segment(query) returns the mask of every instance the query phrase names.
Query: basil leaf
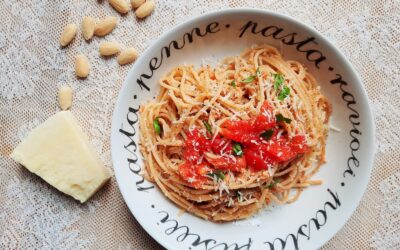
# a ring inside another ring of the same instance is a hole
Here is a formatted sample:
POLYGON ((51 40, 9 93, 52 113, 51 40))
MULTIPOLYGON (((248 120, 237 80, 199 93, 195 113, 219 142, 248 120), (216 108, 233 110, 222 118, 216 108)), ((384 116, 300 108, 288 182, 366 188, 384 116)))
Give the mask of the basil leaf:
POLYGON ((212 130, 211 126, 207 121, 203 121, 203 123, 207 131, 212 134, 212 130))
POLYGON ((260 136, 266 140, 268 140, 272 137, 273 133, 273 131, 274 130, 271 129, 267 130, 260 135, 260 136))
POLYGON ((243 154, 243 152, 242 147, 240 143, 235 142, 233 145, 233 154, 237 156, 242 156, 243 154))
POLYGON ((274 180, 272 180, 271 183, 270 183, 264 188, 272 188, 276 186, 276 184, 277 184, 281 181, 278 179, 274 180))
POLYGON ((234 194, 236 198, 237 196, 238 201, 241 202, 243 201, 243 193, 237 190, 235 190, 234 194))
POLYGON ((160 135, 161 133, 161 127, 159 123, 158 117, 156 117, 153 121, 153 126, 156 133, 156 134, 160 135))
POLYGON ((283 83, 284 82, 284 78, 282 74, 272 74, 272 75, 274 79, 274 87, 275 91, 278 91, 283 83))
POLYGON ((256 75, 257 77, 261 77, 261 73, 259 69, 259 67, 257 67, 256 71, 256 75))
POLYGON ((289 96, 290 92, 290 88, 286 86, 284 86, 282 90, 279 94, 278 96, 278 100, 282 100, 281 101, 285 99, 285 98, 289 96))
POLYGON ((230 84, 231 86, 236 87, 236 83, 234 79, 230 84))
POLYGON ((252 75, 248 77, 245 79, 241 81, 244 83, 248 83, 253 82, 256 78, 256 76, 254 75, 252 75))
POLYGON ((290 124, 292 120, 289 118, 284 117, 282 114, 277 114, 276 117, 277 122, 282 122, 282 121, 288 124, 290 124))
POLYGON ((225 176, 225 175, 222 171, 218 170, 214 172, 210 172, 206 174, 214 179, 218 180, 221 179, 219 180, 224 180, 225 176))
POLYGON ((216 172, 217 178, 218 178, 222 180, 224 180, 225 176, 225 175, 222 171, 218 171, 216 172))

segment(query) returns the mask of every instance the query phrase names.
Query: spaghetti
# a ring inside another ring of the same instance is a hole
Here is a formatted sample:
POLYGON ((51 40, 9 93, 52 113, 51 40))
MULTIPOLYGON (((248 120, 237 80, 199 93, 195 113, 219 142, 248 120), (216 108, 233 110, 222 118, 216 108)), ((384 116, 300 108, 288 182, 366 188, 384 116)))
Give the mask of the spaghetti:
POLYGON ((203 66, 196 71, 193 66, 178 66, 160 80, 161 89, 156 101, 142 105, 140 111, 140 145, 145 164, 145 177, 156 184, 166 196, 184 210, 207 220, 216 221, 228 221, 247 218, 272 202, 280 204, 289 203, 298 199, 303 189, 311 185, 318 185, 322 181, 310 179, 325 161, 325 148, 331 107, 326 98, 322 95, 315 79, 298 61, 285 61, 275 48, 267 45, 262 45, 245 50, 240 56, 226 58, 214 69, 209 66, 203 66))

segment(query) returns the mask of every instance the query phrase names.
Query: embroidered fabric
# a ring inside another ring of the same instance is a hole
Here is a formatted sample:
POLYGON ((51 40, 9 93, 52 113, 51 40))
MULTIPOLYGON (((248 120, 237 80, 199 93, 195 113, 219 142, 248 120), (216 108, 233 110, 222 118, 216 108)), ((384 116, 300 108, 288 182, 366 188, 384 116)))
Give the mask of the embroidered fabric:
POLYGON ((57 91, 60 86, 67 85, 74 89, 73 112, 87 133, 105 165, 112 169, 109 138, 112 112, 120 87, 130 66, 121 66, 113 59, 101 59, 98 52, 99 41, 118 41, 125 47, 133 46, 141 53, 160 35, 188 18, 210 11, 227 8, 246 7, 272 10, 289 15, 317 29, 341 49, 357 70, 362 78, 373 106, 377 130, 377 152, 375 164, 367 191, 357 210, 343 229, 325 245, 322 249, 396 249, 400 248, 400 229, 399 224, 400 204, 400 174, 399 169, 400 151, 400 95, 398 91, 400 84, 400 2, 395 0, 344 1, 314 0, 281 1, 275 0, 158 0, 154 13, 143 21, 138 21, 132 12, 122 17, 110 7, 107 1, 2 0, 0 5, 0 143, 0 248, 19 249, 83 249, 100 247, 106 249, 154 249, 161 248, 140 226, 129 212, 117 187, 115 178, 86 204, 82 206, 63 195, 10 159, 9 153, 29 131, 59 110, 57 103, 57 91), (79 31, 73 43, 65 49, 61 49, 58 42, 60 34, 65 24, 73 22, 79 25, 84 15, 100 18, 113 14, 119 18, 118 28, 104 38, 95 38, 89 43, 85 42, 79 31), (84 53, 91 62, 90 76, 85 80, 78 80, 74 74, 73 57, 79 53, 84 53))

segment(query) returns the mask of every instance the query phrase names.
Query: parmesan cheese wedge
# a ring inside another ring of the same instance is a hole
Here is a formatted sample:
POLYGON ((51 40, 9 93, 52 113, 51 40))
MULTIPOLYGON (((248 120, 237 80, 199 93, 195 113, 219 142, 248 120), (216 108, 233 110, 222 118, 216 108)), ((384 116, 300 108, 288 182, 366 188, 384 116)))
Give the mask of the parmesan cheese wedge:
POLYGON ((70 111, 61 111, 51 117, 42 124, 32 130, 28 137, 19 144, 14 150, 11 155, 13 159, 23 165, 30 171, 39 176, 51 185, 60 191, 71 196, 82 203, 89 199, 111 176, 109 170, 102 164, 87 137, 79 126, 75 118, 70 111))

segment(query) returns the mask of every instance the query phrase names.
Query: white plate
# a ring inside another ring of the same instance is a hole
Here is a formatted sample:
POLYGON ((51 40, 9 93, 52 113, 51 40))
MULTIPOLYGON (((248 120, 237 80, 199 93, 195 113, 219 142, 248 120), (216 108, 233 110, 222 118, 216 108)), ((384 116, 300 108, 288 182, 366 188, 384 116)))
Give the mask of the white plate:
POLYGON ((315 30, 291 18, 280 14, 264 11, 248 9, 236 9, 214 12, 195 18, 176 27, 162 36, 148 48, 131 69, 120 92, 113 116, 111 140, 113 164, 120 190, 130 210, 146 231, 164 247, 171 249, 314 249, 326 243, 346 222, 357 206, 367 185, 372 165, 374 152, 374 125, 366 93, 356 72, 340 52, 325 38, 315 30), (159 90, 158 79, 174 67, 185 63, 199 65, 206 59, 219 59, 229 55, 237 55, 244 49, 256 44, 272 44, 282 51, 286 59, 293 59, 302 62, 317 79, 323 92, 333 105, 331 124, 340 129, 340 133, 330 130, 327 147, 327 162, 315 176, 324 180, 324 185, 308 188, 295 203, 281 206, 274 206, 247 220, 221 224, 206 221, 187 213, 179 216, 179 208, 167 199, 157 187, 142 179, 143 163, 138 147, 139 136, 137 111, 140 104, 156 96, 159 90))

